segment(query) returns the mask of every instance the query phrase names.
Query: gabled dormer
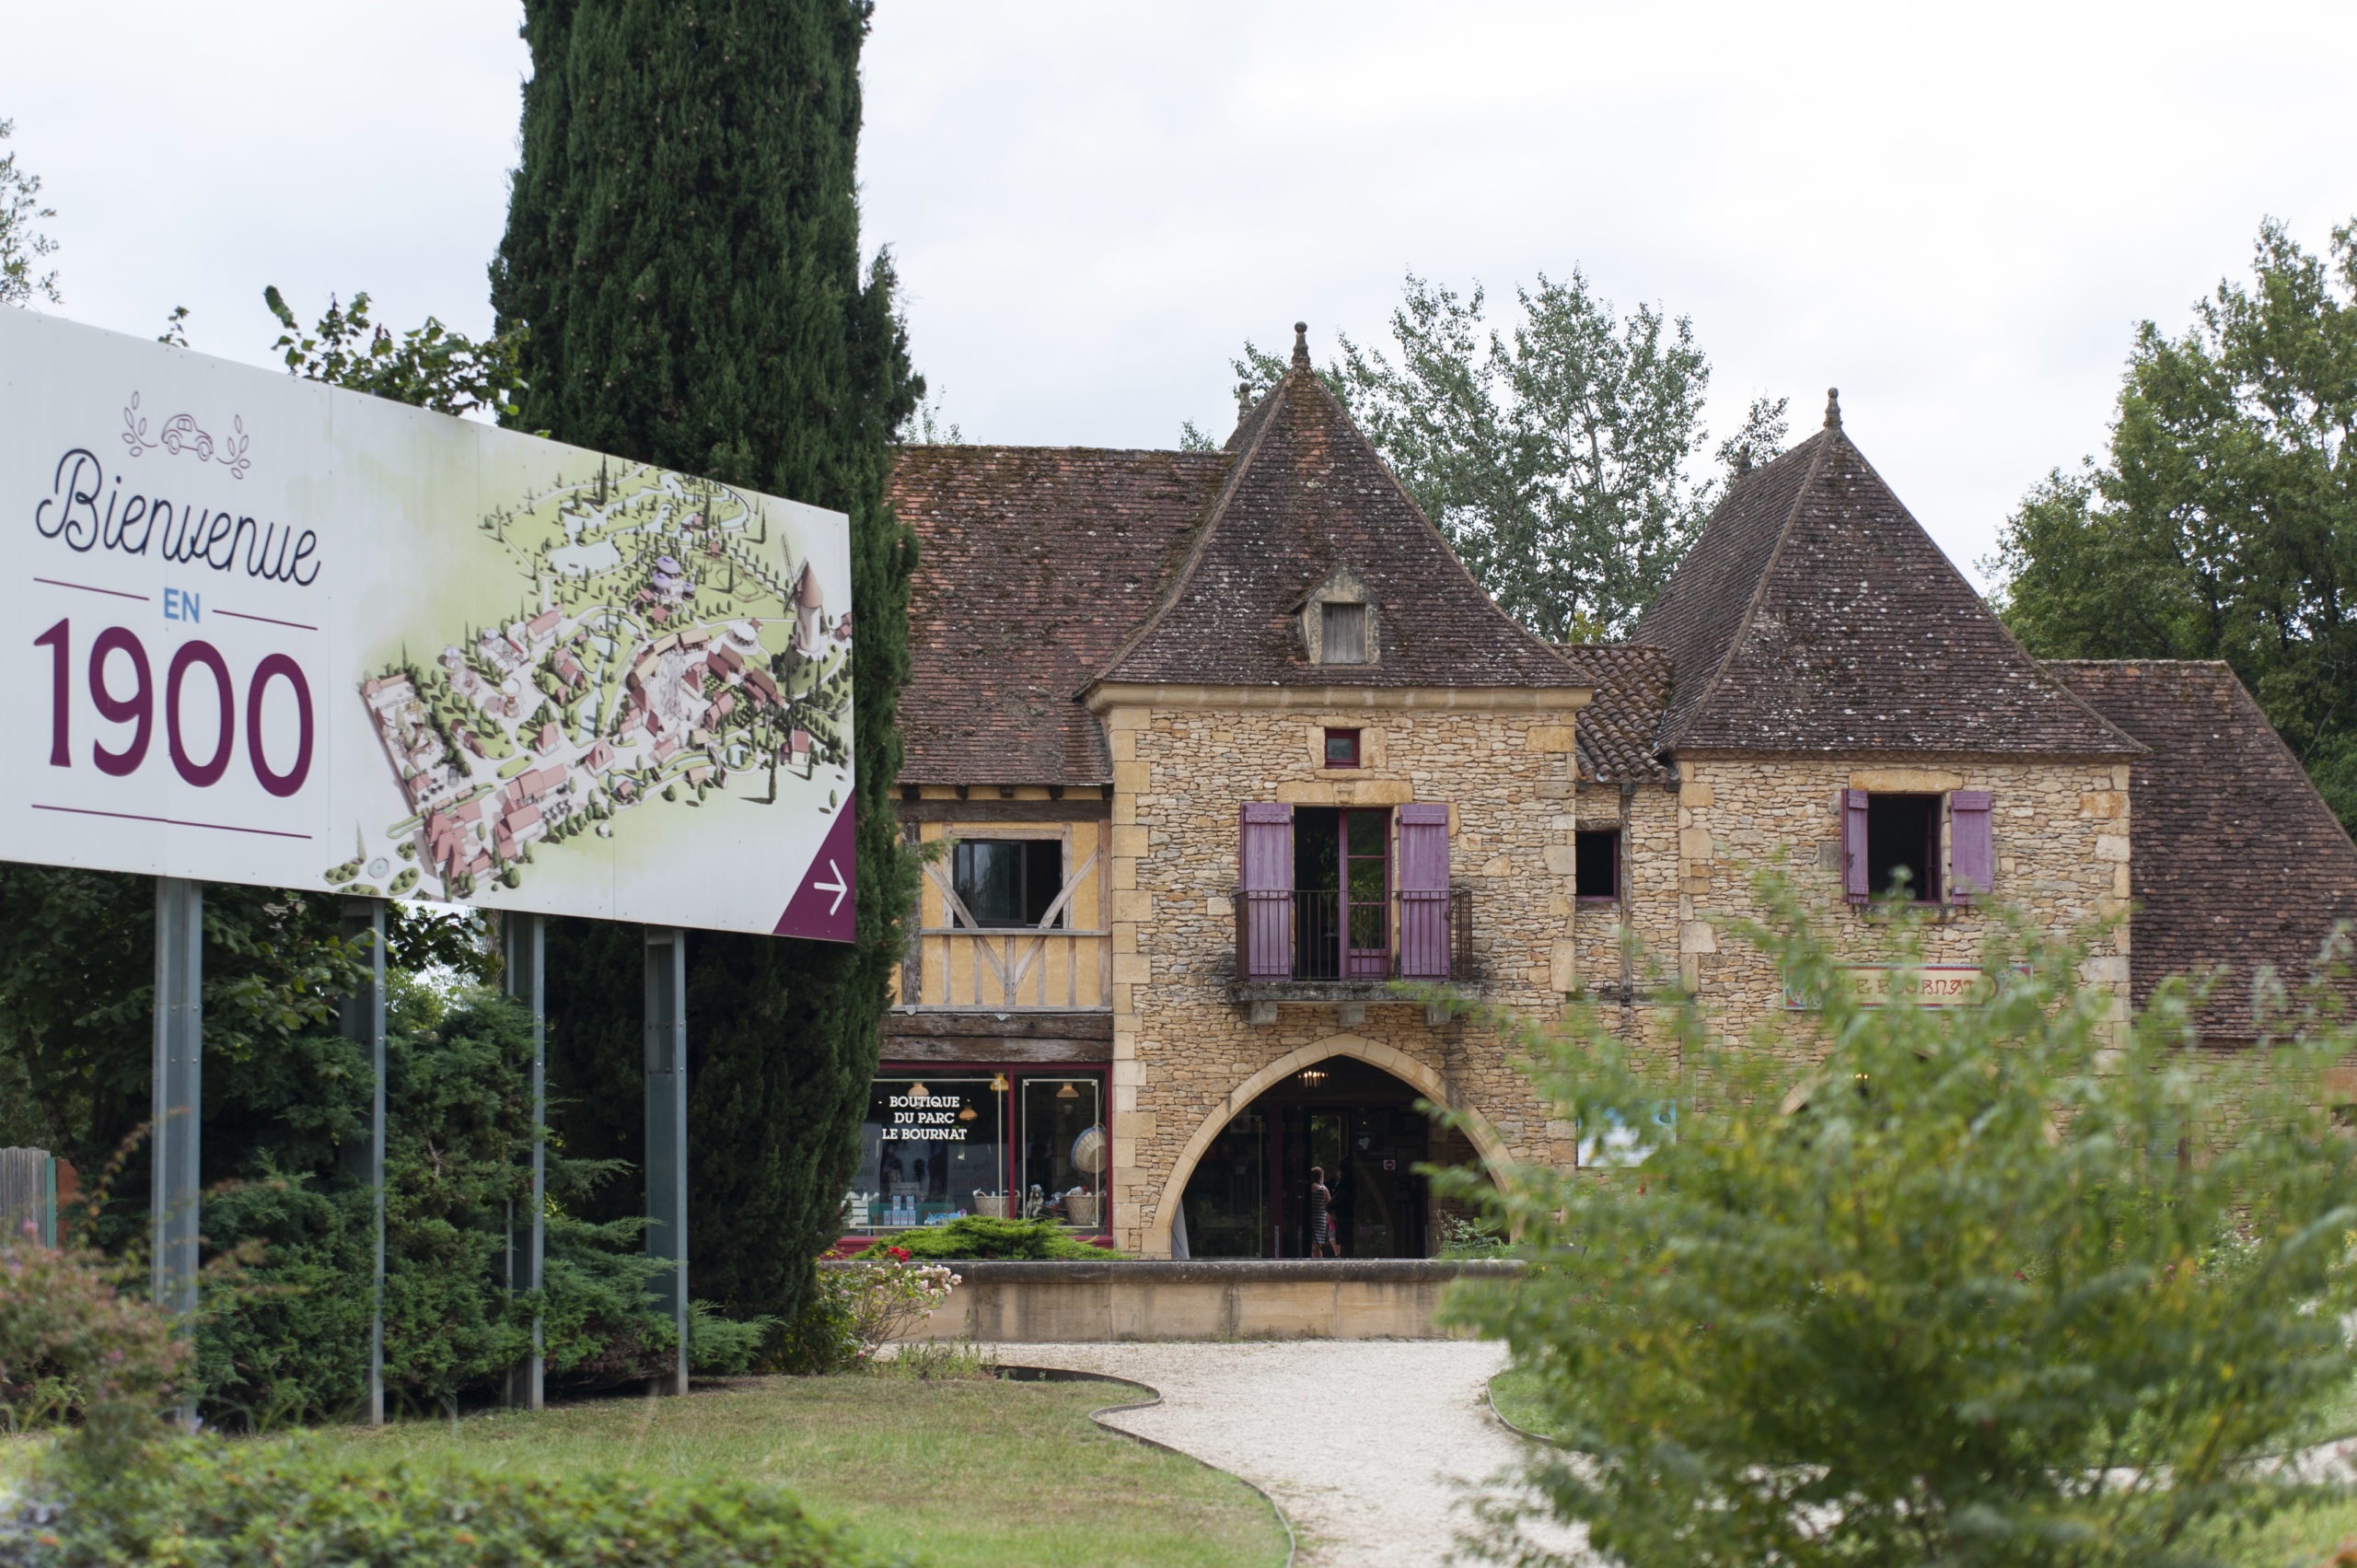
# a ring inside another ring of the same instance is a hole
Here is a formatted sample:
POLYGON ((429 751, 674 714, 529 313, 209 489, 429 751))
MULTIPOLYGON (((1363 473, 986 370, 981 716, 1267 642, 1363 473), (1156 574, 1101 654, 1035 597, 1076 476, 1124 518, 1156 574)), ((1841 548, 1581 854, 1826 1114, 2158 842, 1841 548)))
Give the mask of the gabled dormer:
POLYGON ((1347 565, 1340 565, 1305 597, 1299 610, 1300 633, 1311 665, 1354 667, 1371 666, 1381 663, 1382 610, 1365 582, 1347 565))

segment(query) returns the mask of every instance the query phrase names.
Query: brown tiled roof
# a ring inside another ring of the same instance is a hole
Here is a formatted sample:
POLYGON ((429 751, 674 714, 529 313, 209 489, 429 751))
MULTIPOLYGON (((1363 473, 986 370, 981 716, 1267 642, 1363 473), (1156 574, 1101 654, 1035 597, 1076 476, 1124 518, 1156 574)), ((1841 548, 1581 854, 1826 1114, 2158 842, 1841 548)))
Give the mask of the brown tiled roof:
POLYGON ((1235 459, 1229 454, 1080 448, 923 445, 900 449, 890 500, 922 541, 911 607, 911 675, 899 706, 907 755, 900 777, 912 784, 1103 784, 1111 781, 1109 759, 1098 726, 1074 696, 1152 609, 1235 459))
POLYGON ((2132 996, 2141 1007, 2165 976, 2227 966, 2199 1016, 2205 1034, 2223 1040, 2251 1037, 2251 981, 2258 966, 2271 966, 2295 992, 2336 921, 2357 919, 2357 848, 2229 666, 2213 661, 2050 661, 2046 666, 2091 705, 2151 749, 2131 767, 2131 883, 2138 905, 2130 930, 2132 996))
POLYGON ((1581 778, 1613 782, 1659 782, 1667 778, 1667 768, 1655 754, 1655 739, 1671 689, 1672 661, 1666 649, 1632 644, 1558 645, 1567 659, 1596 681, 1592 702, 1579 713, 1576 726, 1581 778))
POLYGON ((1665 750, 2116 757, 2133 755, 2140 748, 2040 670, 1835 424, 1736 482, 1631 639, 1668 649, 1676 679, 1659 738, 1665 750))
POLYGON ((1585 678, 1493 605, 1409 497, 1297 349, 1295 366, 1244 420, 1232 442, 1236 470, 1184 568, 1151 619, 1100 670, 1105 680, 1186 684, 1499 688, 1577 687, 1585 678), (1376 603, 1377 660, 1364 666, 1310 665, 1299 628, 1299 611, 1307 595, 1343 565, 1366 585, 1376 603))

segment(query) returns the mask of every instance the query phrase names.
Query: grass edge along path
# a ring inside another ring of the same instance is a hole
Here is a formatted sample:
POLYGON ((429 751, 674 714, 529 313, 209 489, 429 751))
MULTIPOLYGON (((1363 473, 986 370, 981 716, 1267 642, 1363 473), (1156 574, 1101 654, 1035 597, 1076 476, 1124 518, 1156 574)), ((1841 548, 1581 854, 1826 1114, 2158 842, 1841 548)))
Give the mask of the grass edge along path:
MULTIPOLYGON (((2357 1497, 2346 1501, 2287 1510, 2257 1526, 2224 1531, 2207 1543, 2223 1561, 2246 1568, 2330 1568, 2343 1561, 2357 1562, 2357 1497), (2346 1561, 2336 1555, 2345 1547, 2352 1550, 2346 1561)), ((1556 1441, 1538 1395, 1536 1375, 1511 1364, 1492 1377, 1487 1387, 1492 1409, 1501 1423, 1527 1439, 1547 1444, 1556 1441)), ((2319 1414, 2320 1442, 2347 1437, 2357 1424, 2357 1387, 2319 1414)))
POLYGON ((357 1457, 519 1474, 612 1473, 644 1481, 700 1474, 771 1481, 793 1494, 811 1516, 880 1554, 907 1553, 930 1568, 1283 1568, 1290 1552, 1289 1528, 1271 1502, 1249 1483, 1175 1450, 1145 1443, 1090 1420, 1092 1411, 1135 1401, 1136 1385, 1094 1380, 934 1379, 864 1375, 834 1377, 734 1379, 675 1399, 624 1398, 553 1407, 540 1412, 494 1411, 459 1423, 419 1422, 380 1428, 321 1429, 310 1436, 357 1457))

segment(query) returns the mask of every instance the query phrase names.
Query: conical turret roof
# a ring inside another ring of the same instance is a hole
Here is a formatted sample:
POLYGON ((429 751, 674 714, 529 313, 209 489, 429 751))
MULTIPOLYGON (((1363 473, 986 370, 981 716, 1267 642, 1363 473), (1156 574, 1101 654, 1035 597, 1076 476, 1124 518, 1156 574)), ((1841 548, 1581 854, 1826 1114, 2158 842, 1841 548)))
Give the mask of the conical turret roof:
POLYGON ((1833 405, 1825 428, 1787 454, 1737 479, 1665 590, 1633 630, 1631 642, 1662 646, 1673 660, 1673 686, 1655 744, 1663 753, 1724 751, 2126 757, 2144 748, 2098 714, 2030 657, 1844 434, 1833 405))

